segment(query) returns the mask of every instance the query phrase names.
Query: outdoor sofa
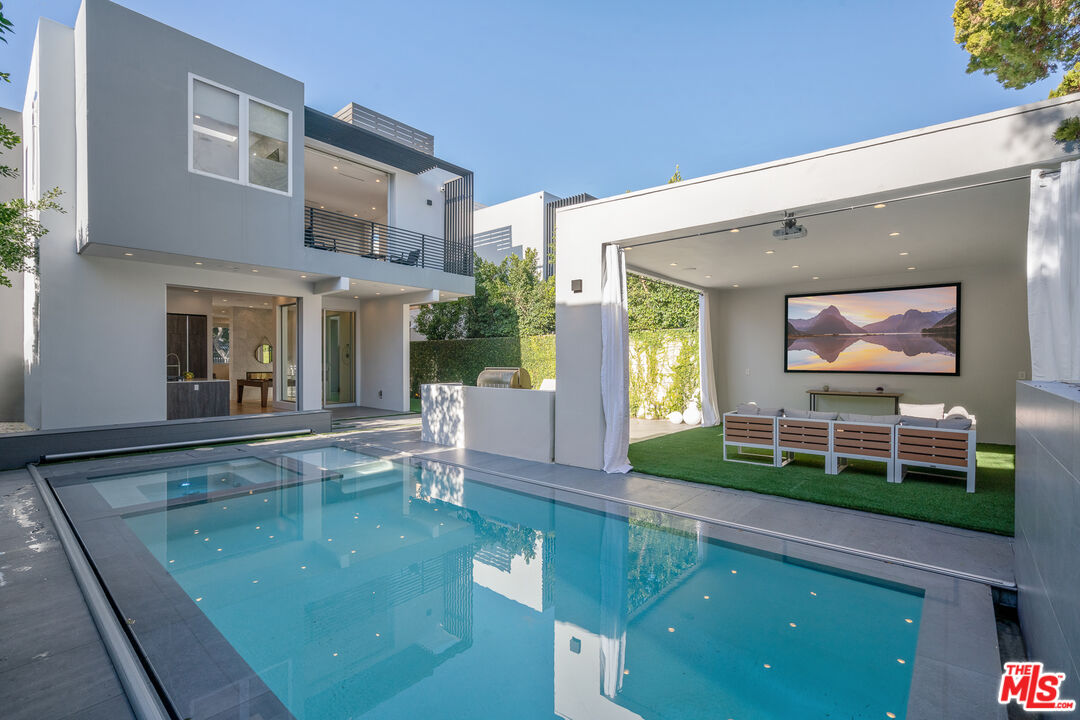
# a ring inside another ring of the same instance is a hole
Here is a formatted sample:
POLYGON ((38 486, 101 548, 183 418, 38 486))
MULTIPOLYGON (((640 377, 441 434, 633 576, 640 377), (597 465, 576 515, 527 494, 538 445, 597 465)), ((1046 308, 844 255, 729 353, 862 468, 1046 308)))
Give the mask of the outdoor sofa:
POLYGON ((959 471, 965 474, 967 492, 975 491, 976 448, 975 419, 960 406, 945 413, 943 405, 901 405, 902 414, 879 416, 760 407, 747 402, 724 414, 724 460, 783 467, 798 453, 815 454, 824 457, 826 474, 839 474, 851 459, 877 461, 885 464, 887 482, 901 483, 908 469, 914 467, 959 471), (735 447, 735 457, 728 454, 731 447, 735 447))

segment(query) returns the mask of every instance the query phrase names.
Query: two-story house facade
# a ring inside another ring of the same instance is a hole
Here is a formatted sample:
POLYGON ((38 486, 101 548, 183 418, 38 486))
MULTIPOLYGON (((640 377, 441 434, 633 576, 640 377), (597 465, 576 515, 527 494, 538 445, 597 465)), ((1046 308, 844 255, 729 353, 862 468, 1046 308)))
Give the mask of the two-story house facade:
POLYGON ((392 410, 408 410, 409 306, 472 294, 472 172, 435 157, 432 136, 350 102, 335 117, 305 106, 303 83, 104 0, 84 0, 73 28, 44 19, 39 23, 22 115, 24 192, 31 200, 58 186, 66 212, 41 215, 50 232, 40 242, 37 272, 22 278, 24 419, 33 428, 50 429, 356 405, 392 410))

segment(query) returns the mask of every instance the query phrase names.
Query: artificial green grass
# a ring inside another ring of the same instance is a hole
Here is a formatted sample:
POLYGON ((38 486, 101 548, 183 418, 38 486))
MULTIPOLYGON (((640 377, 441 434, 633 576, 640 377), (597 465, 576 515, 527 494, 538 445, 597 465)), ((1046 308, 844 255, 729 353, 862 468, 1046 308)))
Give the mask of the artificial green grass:
POLYGON ((841 507, 913 519, 1010 536, 1014 534, 1015 447, 981 443, 977 447, 976 493, 966 493, 964 480, 910 473, 901 484, 886 483, 884 463, 851 460, 847 469, 837 475, 824 474, 824 457, 798 454, 786 467, 757 466, 723 461, 722 427, 691 429, 630 444, 629 458, 635 470, 648 474, 757 492, 841 507))

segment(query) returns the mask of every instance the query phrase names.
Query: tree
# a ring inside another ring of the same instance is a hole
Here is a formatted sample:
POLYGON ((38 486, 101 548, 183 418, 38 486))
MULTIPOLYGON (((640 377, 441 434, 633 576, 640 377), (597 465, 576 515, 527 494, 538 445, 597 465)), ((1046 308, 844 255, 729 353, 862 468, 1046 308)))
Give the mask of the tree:
POLYGON ((415 323, 417 331, 433 340, 544 335, 554 332, 555 301, 553 279, 541 280, 537 268, 537 252, 531 249, 522 256, 510 255, 497 264, 478 257, 474 258, 475 288, 473 296, 446 303, 440 303, 424 306, 417 315, 415 323))
POLYGON ((630 331, 669 329, 696 329, 698 321, 698 293, 693 290, 628 272, 627 277, 627 298, 630 331))
MULTIPOLYGON (((1059 85, 1050 93, 1050 97, 1058 97, 1080 91, 1080 0, 957 0, 953 14, 955 41, 970 54, 967 73, 979 71, 993 76, 1006 88, 1022 88, 1057 73, 1061 68, 1066 70, 1059 85)), ((1053 135, 1058 142, 1080 141, 1080 118, 1071 118, 1062 122, 1053 135)))
POLYGON ((681 174, 679 165, 676 164, 674 173, 667 182, 667 184, 672 184, 683 181, 683 178, 681 174))
MULTIPOLYGON (((57 187, 43 193, 39 200, 33 202, 18 198, 0 204, 0 286, 12 287, 12 283, 7 274, 33 270, 37 242, 48 232, 38 219, 40 212, 48 210, 64 211, 57 201, 61 193, 57 187)), ((20 142, 19 136, 0 121, 0 152, 14 149, 20 142)), ((0 41, 7 43, 6 34, 13 32, 13 25, 3 14, 3 5, 0 1, 0 41)), ((15 178, 19 172, 5 164, 0 164, 0 177, 15 178)), ((10 73, 0 72, 0 82, 10 82, 10 73)))

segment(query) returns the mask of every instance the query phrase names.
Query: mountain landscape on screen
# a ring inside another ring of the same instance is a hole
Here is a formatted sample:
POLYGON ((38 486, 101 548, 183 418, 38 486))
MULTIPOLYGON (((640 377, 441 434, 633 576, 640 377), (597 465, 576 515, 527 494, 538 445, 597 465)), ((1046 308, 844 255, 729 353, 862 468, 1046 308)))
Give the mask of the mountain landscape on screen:
POLYGON ((788 311, 785 328, 788 370, 893 373, 932 373, 953 374, 957 373, 958 327, 958 285, 792 297, 788 299, 788 311))

